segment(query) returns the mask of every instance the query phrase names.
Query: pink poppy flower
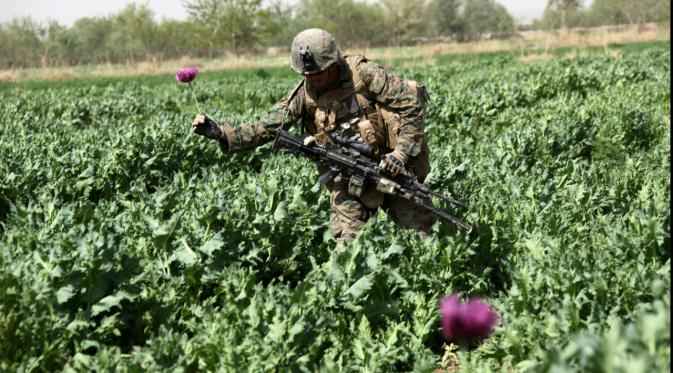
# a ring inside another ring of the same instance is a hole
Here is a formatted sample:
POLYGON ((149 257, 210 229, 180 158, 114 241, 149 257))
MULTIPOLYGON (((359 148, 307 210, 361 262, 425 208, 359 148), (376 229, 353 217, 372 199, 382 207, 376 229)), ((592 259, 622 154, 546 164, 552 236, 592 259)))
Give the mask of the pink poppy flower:
POLYGON ((188 83, 195 79, 198 73, 199 68, 197 67, 187 67, 177 71, 175 75, 176 79, 177 80, 183 83, 188 83))
POLYGON ((482 340, 488 337, 498 323, 499 317, 490 306, 478 298, 473 298, 463 304, 457 295, 453 294, 444 298, 440 301, 439 308, 441 316, 442 330, 444 338, 449 341, 460 340, 464 341, 475 340, 482 340))

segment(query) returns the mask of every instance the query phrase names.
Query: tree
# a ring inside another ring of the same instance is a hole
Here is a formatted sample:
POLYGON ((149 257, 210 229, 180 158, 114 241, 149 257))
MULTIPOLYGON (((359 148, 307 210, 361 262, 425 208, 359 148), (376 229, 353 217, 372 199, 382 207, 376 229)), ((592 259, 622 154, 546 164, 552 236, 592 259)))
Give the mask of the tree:
POLYGON ((587 14, 588 21, 591 26, 606 25, 615 25, 629 23, 619 6, 616 6, 618 1, 614 0, 593 0, 587 14))
POLYGON ((243 50, 252 48, 257 45, 267 36, 273 32, 270 20, 271 12, 261 6, 262 0, 194 0, 185 2, 185 6, 192 21, 196 22, 201 30, 206 33, 202 35, 209 47, 209 53, 211 58, 218 49, 224 45, 235 54, 239 55, 243 50))
POLYGON ((552 29, 567 27, 628 24, 639 25, 639 29, 643 28, 645 22, 670 22, 670 0, 593 0, 589 8, 585 10, 578 5, 578 1, 550 1, 542 19, 537 24, 543 28, 552 29))
POLYGON ((206 45, 198 43, 198 36, 196 24, 190 21, 182 21, 167 19, 159 23, 156 28, 155 41, 156 53, 159 59, 170 58, 178 58, 187 55, 205 55, 206 45))
POLYGON ((547 6, 543 15, 543 23, 549 28, 557 28, 566 29, 571 26, 576 26, 578 17, 577 16, 582 8, 581 0, 548 0, 547 6), (575 22, 569 22, 572 16, 575 22))
POLYGON ((513 32, 515 28, 515 23, 512 17, 502 5, 498 4, 493 0, 465 0, 459 9, 459 13, 463 23, 462 31, 458 36, 460 40, 480 39, 486 33, 500 34, 513 32))
POLYGON ((109 47, 121 52, 121 58, 125 59, 132 64, 139 58, 148 58, 155 44, 156 28, 152 10, 145 4, 138 6, 134 3, 130 3, 121 11, 112 17, 113 27, 115 31, 110 36, 108 40, 109 47))
POLYGON ((670 0, 613 0, 614 5, 628 22, 630 24, 639 26, 639 30, 643 29, 645 23, 649 21, 654 22, 670 21, 670 0))
POLYGON ((44 28, 30 17, 14 18, 6 23, 2 29, 4 36, 1 40, 0 48, 3 52, 3 59, 1 64, 7 68, 28 67, 32 67, 39 66, 40 57, 40 52, 42 49, 42 39, 45 33, 44 28))
POLYGON ((365 47, 371 45, 376 45, 382 41, 387 39, 389 30, 384 24, 381 8, 377 5, 371 5, 361 1, 345 0, 302 0, 299 4, 296 26, 292 36, 303 29, 315 27, 321 27, 332 34, 341 48, 356 46, 365 47))
POLYGON ((385 25, 390 35, 392 45, 400 45, 402 41, 421 35, 426 31, 427 27, 425 5, 423 0, 379 0, 383 12, 383 16, 385 25))
POLYGON ((271 24, 271 28, 275 30, 269 37, 267 40, 269 46, 287 46, 289 50, 289 44, 294 36, 301 28, 302 23, 299 16, 301 10, 299 6, 287 4, 287 1, 283 0, 270 0, 268 8, 270 14, 269 21, 271 24))
POLYGON ((108 63, 112 62, 110 52, 105 49, 108 37, 113 31, 113 23, 110 17, 90 17, 77 19, 72 27, 72 31, 75 36, 75 40, 77 53, 73 58, 79 63, 99 63, 104 62, 108 63))
POLYGON ((42 44, 42 67, 70 64, 74 62, 72 58, 76 53, 76 39, 71 30, 55 21, 51 21, 47 24, 46 31, 46 37, 42 44))
POLYGON ((368 47, 386 45, 389 43, 390 32, 386 26, 384 13, 382 12, 381 7, 376 4, 370 4, 364 1, 353 1, 353 9, 352 18, 357 20, 359 27, 353 27, 347 28, 348 34, 352 44, 362 47, 368 47))
POLYGON ((428 12, 431 23, 432 32, 436 35, 451 36, 461 33, 464 28, 464 23, 460 20, 459 12, 460 0, 431 0, 428 6, 428 12))

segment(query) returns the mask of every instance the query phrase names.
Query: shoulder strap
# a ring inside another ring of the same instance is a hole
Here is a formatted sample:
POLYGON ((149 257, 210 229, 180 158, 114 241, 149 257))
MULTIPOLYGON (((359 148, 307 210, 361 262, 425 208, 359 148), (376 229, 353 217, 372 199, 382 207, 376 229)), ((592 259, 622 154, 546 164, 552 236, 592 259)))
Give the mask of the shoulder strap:
POLYGON ((378 105, 372 96, 362 77, 358 68, 358 63, 370 61, 363 55, 350 55, 344 57, 351 74, 352 82, 358 104, 362 109, 372 106, 378 107, 378 105))
POLYGON ((351 73, 352 80, 354 91, 359 93, 367 89, 360 75, 357 65, 361 62, 369 60, 363 55, 348 55, 343 57, 351 73))
POLYGON ((312 112, 317 108, 317 100, 314 94, 314 92, 310 91, 306 85, 304 85, 305 105, 305 109, 306 107, 307 111, 312 112))
POLYGON ((290 93, 288 96, 288 101, 291 101, 304 84, 305 80, 306 79, 302 79, 290 92, 290 93))

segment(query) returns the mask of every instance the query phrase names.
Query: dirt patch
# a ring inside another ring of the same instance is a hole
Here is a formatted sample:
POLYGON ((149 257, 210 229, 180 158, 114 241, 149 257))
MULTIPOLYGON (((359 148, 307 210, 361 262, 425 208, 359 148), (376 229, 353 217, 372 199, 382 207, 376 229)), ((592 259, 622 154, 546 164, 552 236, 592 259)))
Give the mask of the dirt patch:
POLYGON ((523 56, 518 58, 519 61, 523 63, 533 63, 541 61, 547 61, 552 59, 555 57, 551 54, 547 53, 543 53, 541 54, 531 54, 523 56))
POLYGON ((20 72, 17 70, 1 70, 0 73, 0 81, 16 81, 20 80, 20 72))

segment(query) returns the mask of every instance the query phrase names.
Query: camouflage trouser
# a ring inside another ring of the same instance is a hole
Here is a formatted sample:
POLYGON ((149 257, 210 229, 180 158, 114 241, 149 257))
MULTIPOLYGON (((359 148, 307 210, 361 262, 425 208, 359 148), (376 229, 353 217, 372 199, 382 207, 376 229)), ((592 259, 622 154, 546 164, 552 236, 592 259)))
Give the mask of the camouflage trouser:
MULTIPOLYGON (((327 186, 330 193, 331 210, 330 217, 330 230, 337 242, 335 251, 342 252, 344 243, 353 239, 376 210, 366 207, 359 198, 348 193, 348 180, 338 176, 327 186)), ((436 219, 434 215, 419 207, 414 206, 410 201, 400 197, 386 195, 382 207, 397 225, 406 229, 415 229, 424 239, 428 234, 436 219)))

